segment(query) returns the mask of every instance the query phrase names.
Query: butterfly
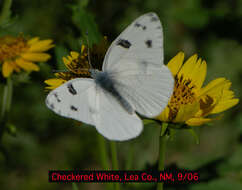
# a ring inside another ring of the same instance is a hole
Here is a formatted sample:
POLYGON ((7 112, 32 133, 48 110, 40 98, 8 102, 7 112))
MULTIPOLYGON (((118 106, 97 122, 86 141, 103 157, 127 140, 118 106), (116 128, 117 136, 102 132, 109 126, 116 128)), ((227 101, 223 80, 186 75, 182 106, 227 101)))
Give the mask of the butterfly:
POLYGON ((167 105, 170 97, 173 91, 174 81, 172 74, 169 70, 163 63, 163 33, 161 23, 157 15, 151 12, 139 17, 120 34, 111 44, 105 56, 102 68, 102 71, 90 69, 92 78, 78 78, 68 81, 49 93, 46 99, 46 106, 59 115, 77 120, 96 127, 97 131, 109 140, 125 141, 137 137, 143 131, 143 124, 138 114, 148 118, 152 118, 160 114, 167 105))

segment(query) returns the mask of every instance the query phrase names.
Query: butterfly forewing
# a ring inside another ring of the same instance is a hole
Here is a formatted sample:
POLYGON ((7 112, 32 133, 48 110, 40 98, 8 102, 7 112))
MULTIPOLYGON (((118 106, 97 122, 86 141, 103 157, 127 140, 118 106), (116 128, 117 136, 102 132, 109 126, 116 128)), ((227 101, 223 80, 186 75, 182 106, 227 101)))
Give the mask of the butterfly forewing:
POLYGON ((172 93, 174 80, 172 75, 168 68, 163 63, 163 37, 161 24, 158 17, 155 13, 149 13, 140 17, 131 24, 112 44, 106 56, 103 69, 110 73, 117 89, 124 98, 126 98, 137 112, 147 117, 154 117, 161 113, 161 112, 166 106, 172 93), (123 39, 126 41, 119 41, 123 39))
POLYGON ((163 40, 162 27, 160 21, 158 17, 155 13, 147 13, 137 19, 121 33, 111 45, 105 57, 104 61, 103 70, 114 70, 118 63, 122 59, 126 59, 138 61, 140 62, 145 61, 151 62, 154 64, 159 64, 163 63, 163 40))

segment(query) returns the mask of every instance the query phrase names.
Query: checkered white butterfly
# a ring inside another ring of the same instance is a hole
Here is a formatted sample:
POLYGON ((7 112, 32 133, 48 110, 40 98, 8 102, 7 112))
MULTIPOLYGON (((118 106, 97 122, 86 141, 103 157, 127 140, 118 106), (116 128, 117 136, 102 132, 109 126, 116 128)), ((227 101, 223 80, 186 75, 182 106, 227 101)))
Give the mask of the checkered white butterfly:
POLYGON ((136 112, 143 116, 151 118, 159 115, 166 106, 173 91, 174 80, 170 71, 163 63, 163 38, 162 27, 158 16, 154 13, 147 13, 137 19, 121 33, 108 49, 103 64, 102 71, 94 70, 90 70, 92 78, 77 78, 67 82, 49 93, 46 99, 47 106, 56 113, 62 116, 70 118, 95 126, 98 132, 108 139, 121 141, 131 139, 136 137, 141 133, 143 126, 141 119, 137 116, 136 112))

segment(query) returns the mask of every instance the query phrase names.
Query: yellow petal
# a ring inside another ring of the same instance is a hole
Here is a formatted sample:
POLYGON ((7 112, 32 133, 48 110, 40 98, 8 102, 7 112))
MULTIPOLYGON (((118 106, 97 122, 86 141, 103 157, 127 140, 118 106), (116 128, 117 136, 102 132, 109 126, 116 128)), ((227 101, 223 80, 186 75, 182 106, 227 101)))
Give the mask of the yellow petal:
POLYGON ((218 91, 221 91, 224 87, 224 86, 226 83, 226 79, 224 78, 218 78, 212 81, 203 88, 202 88, 198 94, 198 96, 203 96, 207 94, 213 97, 213 95, 218 96, 218 91))
POLYGON ((41 52, 46 51, 55 46, 52 44, 53 41, 49 39, 50 40, 44 40, 38 41, 34 43, 32 43, 29 49, 29 51, 34 52, 41 52))
POLYGON ((192 56, 185 62, 180 71, 178 74, 179 78, 180 78, 182 74, 183 76, 183 78, 190 79, 192 78, 190 76, 193 71, 194 67, 195 65, 196 67, 197 56, 198 58, 197 54, 196 54, 192 56))
POLYGON ((21 58, 20 58, 16 60, 16 64, 23 69, 27 71, 39 71, 39 67, 35 64, 31 62, 25 60, 21 58))
POLYGON ((196 66, 191 74, 191 77, 194 85, 199 89, 201 88, 205 79, 207 72, 207 65, 205 61, 202 61, 202 63, 200 58, 196 64, 196 66))
POLYGON ((158 117, 155 118, 161 121, 168 121, 169 119, 169 109, 167 106, 158 117))
POLYGON ((65 57, 62 58, 65 65, 65 66, 69 67, 67 66, 69 65, 71 61, 65 57))
POLYGON ((79 53, 74 51, 71 51, 70 53, 73 59, 77 59, 79 57, 79 53))
POLYGON ((39 37, 35 37, 33 38, 29 40, 28 40, 27 44, 30 45, 31 45, 39 41, 39 37))
POLYGON ((199 109, 199 104, 200 103, 196 102, 192 104, 190 104, 182 105, 179 109, 175 119, 174 120, 175 123, 178 123, 183 122, 193 117, 194 117, 194 116, 199 109))
POLYGON ((48 88, 52 87, 50 88, 52 89, 57 88, 59 86, 66 82, 66 81, 62 79, 53 78, 51 79, 45 80, 44 82, 51 87, 48 88))
POLYGON ((85 45, 82 45, 81 48, 81 52, 82 54, 85 48, 85 45))
POLYGON ((13 63, 9 62, 4 62, 2 68, 2 73, 5 78, 9 77, 13 71, 14 70, 14 66, 13 63))
POLYGON ((45 53, 25 53, 21 55, 21 57, 29 61, 42 62, 44 62, 51 58, 51 56, 49 54, 45 53))
POLYGON ((184 54, 183 52, 179 52, 178 54, 169 61, 167 65, 171 72, 172 72, 173 76, 175 76, 177 74, 181 67, 184 60, 184 54))
POLYGON ((212 119, 208 118, 192 118, 188 120, 185 122, 185 123, 190 126, 199 126, 212 121, 212 119))
POLYGON ((200 89, 205 79, 207 70, 207 66, 206 62, 201 60, 201 58, 197 60, 198 56, 196 54, 192 56, 185 62, 178 75, 179 79, 182 75, 185 80, 191 80, 191 84, 196 86, 197 89, 200 89))
POLYGON ((224 101, 220 101, 214 108, 210 113, 211 114, 215 114, 226 110, 236 105, 237 103, 238 105, 239 99, 229 99, 231 100, 224 101))

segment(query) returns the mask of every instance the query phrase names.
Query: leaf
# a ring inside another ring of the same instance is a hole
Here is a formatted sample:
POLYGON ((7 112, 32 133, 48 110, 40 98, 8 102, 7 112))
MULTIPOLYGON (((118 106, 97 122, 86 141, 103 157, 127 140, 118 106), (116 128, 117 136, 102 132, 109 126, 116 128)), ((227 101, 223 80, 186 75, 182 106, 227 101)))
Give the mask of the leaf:
POLYGON ((88 32, 88 39, 90 47, 94 44, 98 44, 98 43, 101 39, 101 35, 99 31, 93 15, 85 10, 83 7, 73 5, 75 6, 72 6, 73 15, 72 16, 72 21, 81 32, 83 37, 85 38, 85 37, 88 32))
POLYGON ((241 190, 242 188, 242 184, 238 182, 233 180, 234 179, 229 179, 223 178, 225 179, 221 178, 223 179, 214 180, 208 183, 202 183, 195 185, 192 186, 191 190, 227 190, 231 189, 236 190, 241 190))
POLYGON ((154 124, 156 122, 154 120, 148 119, 143 119, 143 124, 146 125, 154 124))
POLYGON ((5 25, 9 22, 11 14, 11 8, 12 0, 5 0, 2 7, 0 15, 0 26, 4 26, 5 25))
POLYGON ((72 190, 78 190, 78 185, 77 187, 76 183, 72 183, 72 190))
POLYGON ((10 123, 7 123, 6 128, 7 128, 7 132, 12 136, 16 137, 17 131, 17 130, 16 126, 10 123))
POLYGON ((161 131, 160 136, 161 136, 165 135, 166 129, 167 131, 168 123, 163 122, 161 127, 161 131))
POLYGON ((57 63, 57 69, 62 70, 67 70, 67 69, 64 64, 62 60, 63 57, 68 55, 68 50, 63 46, 59 45, 55 47, 55 52, 57 63))
POLYGON ((196 144, 199 144, 199 138, 195 131, 193 131, 195 130, 191 128, 186 130, 194 137, 196 144))
POLYGON ((218 171, 221 175, 225 176, 230 175, 234 173, 236 177, 241 179, 242 181, 242 158, 242 145, 240 145, 236 150, 229 158, 226 162, 221 164, 218 168, 218 171))

